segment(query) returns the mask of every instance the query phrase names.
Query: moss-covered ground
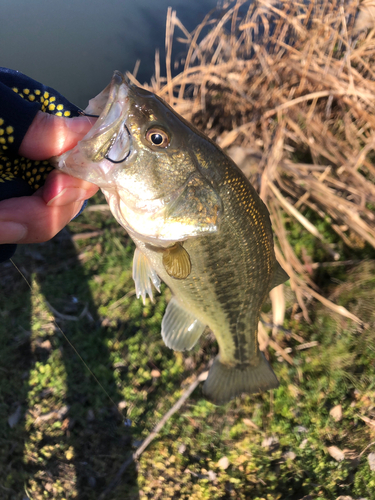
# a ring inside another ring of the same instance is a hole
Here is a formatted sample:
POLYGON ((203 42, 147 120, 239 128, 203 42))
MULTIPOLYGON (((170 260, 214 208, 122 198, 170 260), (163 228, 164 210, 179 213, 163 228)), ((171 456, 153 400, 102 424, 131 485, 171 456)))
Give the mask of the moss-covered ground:
MULTIPOLYGON (((87 211, 52 241, 42 245, 19 248, 14 261, 31 285, 31 291, 12 263, 2 263, 0 270, 0 497, 8 500, 75 499, 97 499, 114 478, 121 465, 177 400, 196 374, 204 369, 217 352, 217 344, 208 334, 191 353, 175 353, 165 347, 160 335, 160 322, 171 293, 165 287, 154 303, 144 304, 134 296, 131 266, 134 247, 128 236, 114 221, 109 212, 87 211), (98 232, 87 239, 76 235, 98 232), (86 370, 85 362, 97 379, 86 370)), ((279 389, 262 395, 241 397, 219 408, 203 399, 200 386, 166 425, 137 462, 127 469, 120 484, 107 495, 108 499, 266 499, 335 499, 341 495, 375 499, 375 473, 370 469, 369 454, 375 450, 375 352, 374 348, 375 300, 375 264, 368 260, 353 268, 325 268, 318 278, 324 294, 363 319, 366 324, 363 329, 313 302, 309 304, 311 323, 307 323, 294 305, 293 295, 287 284, 287 318, 277 340, 295 361, 292 366, 270 350, 270 360, 280 381, 279 389)), ((289 235, 297 251, 314 255, 314 240, 290 226, 289 235)), ((364 254, 346 251, 345 258, 362 258, 364 254)))

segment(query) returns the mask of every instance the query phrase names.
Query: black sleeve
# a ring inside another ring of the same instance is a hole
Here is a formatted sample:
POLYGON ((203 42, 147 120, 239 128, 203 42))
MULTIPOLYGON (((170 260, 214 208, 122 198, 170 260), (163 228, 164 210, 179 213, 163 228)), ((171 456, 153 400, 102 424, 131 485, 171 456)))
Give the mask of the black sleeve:
MULTIPOLYGON (((18 155, 18 149, 37 112, 41 111, 59 116, 69 117, 78 116, 81 110, 52 88, 44 85, 15 70, 0 67, 0 200, 30 195, 43 185, 46 177, 52 168, 48 161, 33 161, 18 155)), ((0 245, 0 262, 10 258, 15 251, 16 245, 0 245)))
POLYGON ((21 143, 36 114, 39 110, 59 116, 78 116, 79 109, 55 90, 40 83, 17 71, 6 68, 0 67, 0 151, 6 154, 10 153, 17 154, 21 143))

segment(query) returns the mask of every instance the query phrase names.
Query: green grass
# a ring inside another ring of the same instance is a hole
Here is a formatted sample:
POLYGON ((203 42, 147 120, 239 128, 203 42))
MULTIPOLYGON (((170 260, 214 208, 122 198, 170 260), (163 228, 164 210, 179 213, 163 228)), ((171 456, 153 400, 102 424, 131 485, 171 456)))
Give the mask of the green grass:
MULTIPOLYGON (((69 225, 72 234, 88 231, 102 231, 97 237, 73 243, 66 233, 43 245, 20 248, 14 260, 31 284, 32 292, 12 264, 0 264, 0 497, 6 499, 97 499, 116 474, 121 465, 177 400, 194 375, 204 369, 217 352, 217 344, 207 335, 191 353, 175 353, 164 346, 160 334, 160 322, 171 293, 164 287, 154 304, 144 304, 134 296, 131 269, 134 246, 109 213, 87 212, 69 225), (56 319, 62 331, 56 328, 46 301, 61 314, 56 319), (69 344, 68 338, 103 387, 99 385, 69 344), (7 420, 13 415, 15 423, 11 428, 7 420), (62 319, 62 314, 78 320, 62 319)), ((367 425, 362 418, 375 420, 375 354, 373 336, 375 317, 375 266, 368 260, 350 274, 333 275, 343 284, 329 282, 328 273, 324 278, 325 293, 368 323, 363 331, 315 303, 310 304, 311 325, 292 315, 292 299, 289 304, 284 327, 301 336, 306 342, 317 341, 319 345, 305 350, 297 350, 299 343, 288 335, 278 338, 284 347, 290 347, 295 366, 277 360, 271 349, 271 362, 280 380, 280 387, 271 393, 240 398, 223 407, 217 407, 202 399, 200 386, 180 410, 170 419, 137 464, 127 470, 120 485, 108 495, 111 500, 145 498, 300 500, 305 494, 317 499, 335 500, 340 494, 375 499, 375 474, 370 470, 367 458, 375 445, 362 452, 375 438, 375 426, 367 425), (329 446, 336 446, 345 452, 345 461, 337 462, 327 451, 329 446), (329 411, 338 404, 342 405, 342 419, 336 423, 329 411), (227 468, 222 468, 222 457, 227 457, 227 468)), ((322 251, 308 235, 291 226, 289 237, 312 254, 322 251)), ((327 228, 320 228, 330 238, 327 228)))

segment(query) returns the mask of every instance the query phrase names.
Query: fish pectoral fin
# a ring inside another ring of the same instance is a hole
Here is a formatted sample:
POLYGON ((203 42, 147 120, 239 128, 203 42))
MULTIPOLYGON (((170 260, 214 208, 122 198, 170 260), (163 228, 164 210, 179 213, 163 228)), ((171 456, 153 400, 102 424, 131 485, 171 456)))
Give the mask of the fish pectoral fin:
POLYGON ((289 280, 289 276, 288 275, 281 266, 277 260, 275 263, 275 267, 274 272, 269 291, 270 291, 277 286, 289 280))
POLYGON ((152 302, 154 302, 153 296, 152 283, 160 293, 160 280, 154 269, 152 268, 148 259, 137 247, 134 254, 133 263, 133 279, 135 283, 136 293, 138 299, 141 295, 144 305, 147 294, 148 294, 152 302))
POLYGON ((178 236, 181 232, 186 237, 190 237, 208 233, 214 233, 218 231, 223 212, 221 199, 215 189, 205 177, 198 172, 194 172, 186 182, 184 188, 177 198, 167 206, 164 217, 165 217, 164 225, 171 227, 170 232, 175 235, 176 239, 182 239, 178 236))
POLYGON ((206 326, 198 320, 189 312, 183 308, 174 296, 169 303, 162 321, 162 337, 166 346, 176 351, 191 350, 202 334, 206 326))
POLYGON ((171 247, 167 248, 163 253, 163 257, 162 259, 164 267, 168 274, 170 276, 176 279, 184 279, 188 277, 191 271, 191 262, 190 257, 188 253, 180 243, 177 243, 171 247))
POLYGON ((275 375, 269 364, 265 358, 263 353, 260 353, 259 364, 255 366, 249 366, 244 368, 238 367, 227 367, 216 358, 210 370, 203 387, 203 393, 209 400, 218 405, 225 404, 235 397, 245 393, 249 394, 262 392, 273 388, 277 388, 279 384, 275 375))

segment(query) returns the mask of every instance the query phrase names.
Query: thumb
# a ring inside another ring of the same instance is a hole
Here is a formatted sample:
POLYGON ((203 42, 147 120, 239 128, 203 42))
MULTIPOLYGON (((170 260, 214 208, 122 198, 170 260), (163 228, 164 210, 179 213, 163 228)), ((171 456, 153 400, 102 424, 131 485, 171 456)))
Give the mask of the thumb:
POLYGON ((53 156, 59 155, 72 148, 84 137, 96 121, 96 118, 86 117, 65 118, 38 111, 24 138, 18 151, 20 155, 33 160, 43 160, 48 159, 53 156))

